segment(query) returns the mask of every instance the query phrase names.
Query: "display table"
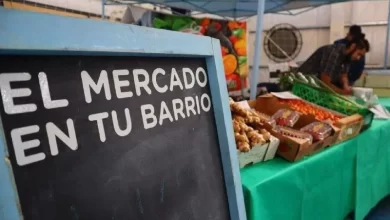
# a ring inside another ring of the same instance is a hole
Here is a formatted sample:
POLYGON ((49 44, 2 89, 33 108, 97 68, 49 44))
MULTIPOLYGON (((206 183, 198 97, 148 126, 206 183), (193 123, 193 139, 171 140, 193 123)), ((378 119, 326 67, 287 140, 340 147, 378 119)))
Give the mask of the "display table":
MULTIPOLYGON (((368 131, 361 134, 358 138, 359 139, 357 151, 357 162, 358 160, 356 171, 357 180, 356 201, 355 211, 356 215, 356 219, 363 219, 364 217, 373 206, 386 195, 390 193, 390 121, 385 121, 375 120, 373 126, 368 131)), ((380 98, 379 103, 390 110, 390 98, 380 98)))
MULTIPOLYGON (((279 158, 267 162, 254 165, 241 170, 241 176, 243 185, 247 215, 249 220, 278 220, 282 219, 297 220, 336 220, 343 219, 349 212, 355 211, 357 220, 362 219, 377 202, 390 192, 390 121, 375 120, 370 128, 359 136, 353 139, 326 149, 322 152, 306 158, 299 162, 291 163, 279 158)), ((382 99, 383 104, 390 107, 390 99, 382 99)))
POLYGON ((382 104, 382 105, 388 107, 386 108, 390 108, 390 98, 379 98, 379 103, 382 104))

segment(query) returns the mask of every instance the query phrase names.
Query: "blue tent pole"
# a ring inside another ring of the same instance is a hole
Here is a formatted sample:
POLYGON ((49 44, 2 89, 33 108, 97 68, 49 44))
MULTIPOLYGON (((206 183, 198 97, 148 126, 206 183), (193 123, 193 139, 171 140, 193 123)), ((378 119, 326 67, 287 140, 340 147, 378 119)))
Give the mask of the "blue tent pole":
POLYGON ((257 18, 256 25, 256 29, 255 50, 255 54, 254 52, 252 71, 250 79, 250 99, 255 99, 257 94, 257 87, 259 75, 259 69, 261 50, 261 44, 263 28, 263 19, 265 3, 265 0, 258 0, 257 18))
POLYGON ((388 7, 388 15, 387 26, 386 39, 385 46, 384 63, 383 68, 386 69, 387 69, 388 57, 388 52, 389 40, 390 24, 390 0, 389 0, 388 7))
POLYGON ((102 19, 105 19, 105 0, 102 0, 102 19))

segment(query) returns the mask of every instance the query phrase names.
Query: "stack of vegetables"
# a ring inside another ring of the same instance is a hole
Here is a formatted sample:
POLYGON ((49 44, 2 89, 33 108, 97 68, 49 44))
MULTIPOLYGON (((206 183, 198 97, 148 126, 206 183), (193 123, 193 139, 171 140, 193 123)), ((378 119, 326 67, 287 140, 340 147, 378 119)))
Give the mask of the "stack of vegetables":
MULTIPOLYGON (((326 108, 343 114, 349 116, 356 114, 361 114, 364 118, 364 125, 363 130, 368 128, 371 124, 373 120, 373 114, 367 107, 356 102, 355 98, 345 96, 338 94, 320 80, 313 76, 304 75, 301 73, 291 73, 281 78, 281 85, 285 89, 292 90, 293 94, 294 94, 307 101, 326 108)), ((334 120, 331 117, 330 120, 334 120)))
POLYGON ((236 144, 237 148, 242 152, 248 152, 252 148, 257 145, 262 145, 268 141, 270 141, 271 135, 269 132, 264 129, 259 129, 262 120, 258 114, 260 114, 253 110, 249 110, 245 109, 231 99, 230 100, 230 108, 232 112, 233 122, 233 126, 236 144))
POLYGON ((326 110, 307 103, 306 102, 302 100, 292 99, 280 99, 279 102, 287 104, 294 110, 300 113, 308 115, 314 115, 317 120, 322 121, 329 121, 333 123, 334 123, 340 119, 342 117, 339 115, 337 115, 331 112, 326 110))

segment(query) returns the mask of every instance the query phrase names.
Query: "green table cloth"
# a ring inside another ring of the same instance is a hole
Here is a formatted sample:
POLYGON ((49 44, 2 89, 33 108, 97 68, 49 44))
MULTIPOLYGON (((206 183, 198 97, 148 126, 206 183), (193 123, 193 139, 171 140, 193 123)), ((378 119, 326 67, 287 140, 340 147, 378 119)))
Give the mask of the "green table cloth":
POLYGON ((299 162, 291 163, 279 158, 267 162, 254 165, 241 170, 241 176, 243 185, 247 215, 249 220, 331 220, 340 220, 348 214, 354 208, 355 186, 356 148, 357 140, 354 139, 347 142, 327 149, 322 152, 305 159, 299 162))
MULTIPOLYGON (((357 148, 357 170, 356 174, 357 178, 356 204, 355 209, 356 219, 362 219, 375 204, 386 195, 390 193, 390 134, 390 122, 385 120, 375 120, 369 131, 363 133, 359 136, 359 140, 357 148)), ((379 103, 389 109, 390 109, 390 98, 380 98, 379 103)))
MULTIPOLYGON (((377 202, 390 192, 390 121, 375 120, 369 129, 356 138, 328 148, 318 154, 305 158, 299 162, 291 163, 279 158, 264 163, 256 164, 241 170, 241 176, 244 193, 248 220, 342 220, 349 212, 355 211, 357 220, 362 219, 377 202)), ((390 99, 380 100, 385 105, 390 107, 390 99)))
POLYGON ((389 155, 390 147, 390 121, 378 121, 376 120, 368 131, 364 132, 358 137, 357 150, 356 184, 357 188, 356 193, 356 204, 355 209, 356 219, 362 219, 375 204, 386 195, 390 193, 390 153, 389 155))
POLYGON ((390 97, 381 97, 383 98, 379 98, 379 103, 382 104, 382 105, 388 107, 386 108, 390 108, 390 97))

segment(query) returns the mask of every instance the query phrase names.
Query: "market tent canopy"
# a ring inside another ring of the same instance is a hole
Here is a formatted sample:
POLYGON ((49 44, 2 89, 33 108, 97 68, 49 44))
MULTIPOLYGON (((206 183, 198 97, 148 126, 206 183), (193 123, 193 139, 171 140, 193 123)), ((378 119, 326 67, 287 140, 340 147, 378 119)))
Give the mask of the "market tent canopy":
MULTIPOLYGON (((169 7, 173 7, 217 15, 224 17, 229 17, 233 18, 246 17, 257 15, 258 0, 138 0, 134 1, 124 0, 104 0, 106 5, 113 4, 138 4, 147 3, 169 7)), ((265 0, 264 11, 266 13, 274 13, 282 11, 289 11, 297 9, 318 7, 322 5, 343 2, 355 0, 265 0)))

